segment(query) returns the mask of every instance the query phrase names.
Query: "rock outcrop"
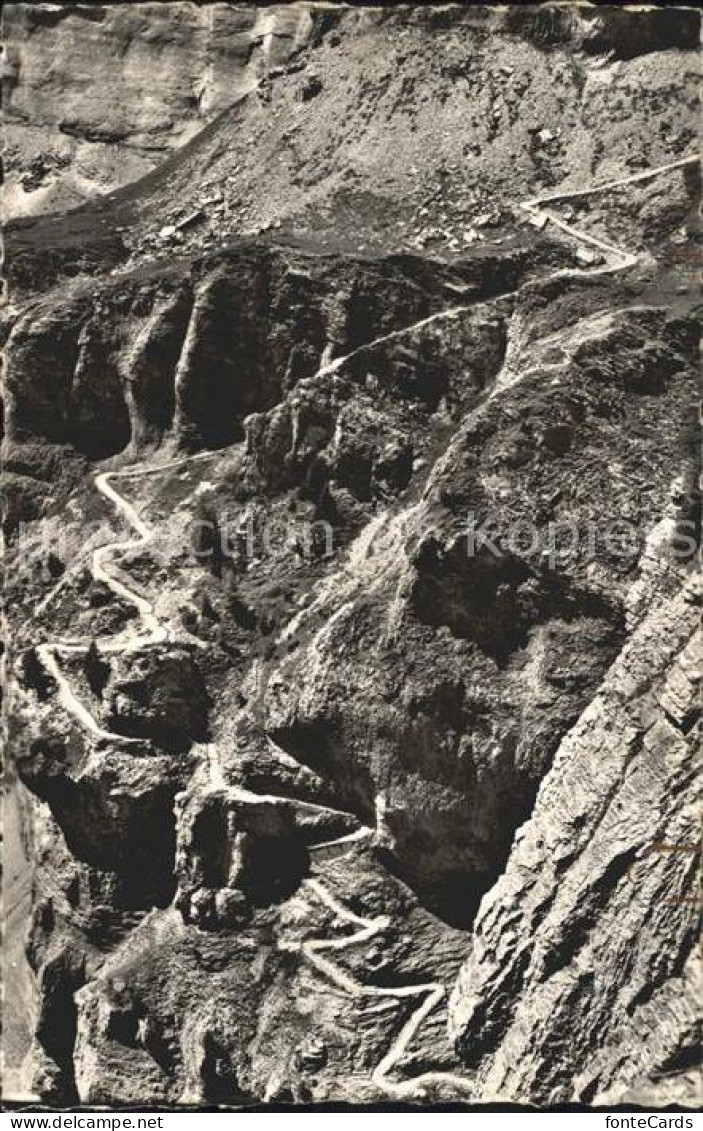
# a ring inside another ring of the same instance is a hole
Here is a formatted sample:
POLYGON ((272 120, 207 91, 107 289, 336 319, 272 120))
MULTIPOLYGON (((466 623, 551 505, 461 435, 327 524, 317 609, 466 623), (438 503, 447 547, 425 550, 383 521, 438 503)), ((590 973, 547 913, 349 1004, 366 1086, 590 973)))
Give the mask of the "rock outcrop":
POLYGON ((65 210, 142 177, 265 78, 270 69, 281 66, 304 45, 311 31, 312 19, 305 7, 275 6, 265 9, 221 3, 199 5, 175 1, 166 8, 160 3, 63 5, 20 3, 8 5, 3 16, 3 99, 5 119, 5 157, 8 179, 4 192, 5 214, 15 216, 65 210))
MULTIPOLYGON (((6 388, 7 472, 21 468, 27 482, 16 479, 17 500, 9 515, 23 515, 22 489, 26 486, 30 511, 37 488, 25 471, 39 457, 45 462, 47 446, 69 448, 90 459, 105 458, 127 449, 136 454, 170 438, 185 450, 221 446, 243 439, 245 418, 278 404, 293 387, 324 368, 324 357, 350 353, 379 336, 391 334, 433 314, 482 297, 512 290, 518 279, 558 256, 548 245, 531 249, 528 242, 502 254, 453 267, 411 256, 370 261, 345 255, 326 260, 294 250, 263 247, 252 242, 168 275, 154 270, 148 277, 105 280, 99 288, 84 283, 32 309, 14 324, 5 348, 8 361, 6 388)), ((443 396, 441 376, 434 398, 443 396)))
POLYGON ((528 1094, 539 1104, 572 1101, 600 1104, 626 1097, 645 1104, 657 1093, 668 1102, 697 1103, 697 934, 700 796, 694 784, 701 771, 698 709, 701 651, 696 592, 686 585, 676 597, 660 602, 648 613, 608 674, 602 688, 558 750, 553 767, 541 785, 532 816, 519 830, 505 873, 482 903, 474 928, 471 955, 458 980, 450 1009, 451 1030, 483 1096, 505 1100, 528 1094))

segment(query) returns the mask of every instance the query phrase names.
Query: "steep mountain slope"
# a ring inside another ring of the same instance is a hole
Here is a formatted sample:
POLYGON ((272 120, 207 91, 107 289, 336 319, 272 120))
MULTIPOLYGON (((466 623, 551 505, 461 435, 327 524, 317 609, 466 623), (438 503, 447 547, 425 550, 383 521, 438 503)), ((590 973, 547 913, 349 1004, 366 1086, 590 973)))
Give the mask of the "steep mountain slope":
POLYGON ((694 407, 699 309, 691 277, 699 196, 693 87, 698 13, 556 7, 345 10, 310 7, 308 44, 144 179, 75 211, 9 226, 6 444, 11 754, 26 791, 12 795, 34 831, 33 902, 22 1013, 33 1030, 11 1036, 15 1086, 54 1103, 214 1104, 398 1101, 616 1102, 656 1090, 690 1104, 692 914, 694 910, 692 566, 700 501, 694 407), (652 900, 671 900, 672 913, 650 913, 652 900))
POLYGON ((5 217, 66 209, 144 175, 201 129, 203 125, 255 86, 271 67, 282 65, 306 40, 312 22, 306 8, 275 6, 265 9, 220 3, 201 5, 179 2, 130 5, 13 3, 5 5, 3 17, 3 86, 6 180, 3 203, 5 217))
POLYGON ((480 1092, 488 1096, 526 1092, 542 1103, 561 1096, 599 1104, 628 1096, 644 1103, 647 1092, 665 1102, 698 1104, 697 1019, 700 1008, 696 930, 700 761, 694 719, 700 673, 701 646, 694 589, 685 586, 673 599, 656 602, 610 671, 601 690, 562 745, 541 788, 533 816, 520 831, 508 868, 483 905, 475 926, 473 951, 454 992, 450 1018, 467 1062, 479 1067, 480 1092), (617 969, 615 985, 604 973, 617 969), (591 1043, 598 1032, 598 1051, 591 1043))
POLYGON ((75 275, 111 264, 128 266, 215 250, 230 235, 255 234, 272 227, 272 238, 332 252, 423 250, 458 258, 486 237, 482 224, 501 226, 500 205, 509 207, 541 187, 579 187, 678 159, 695 147, 698 24, 693 10, 672 13, 675 47, 662 35, 657 12, 638 10, 628 15, 628 50, 623 50, 613 16, 588 8, 411 8, 406 12, 313 10, 309 45, 286 64, 270 69, 258 86, 146 179, 64 218, 9 230, 10 272, 15 286, 46 287, 60 269, 75 275))

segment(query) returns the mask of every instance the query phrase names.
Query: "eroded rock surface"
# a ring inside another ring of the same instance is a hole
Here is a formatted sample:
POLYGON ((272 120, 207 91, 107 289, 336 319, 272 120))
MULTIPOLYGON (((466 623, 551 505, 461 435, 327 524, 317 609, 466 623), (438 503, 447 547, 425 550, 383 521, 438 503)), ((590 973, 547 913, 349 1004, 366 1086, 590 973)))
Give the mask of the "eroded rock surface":
POLYGON ((269 70, 286 62, 308 39, 312 20, 305 8, 272 7, 266 10, 218 2, 206 6, 177 2, 165 8, 157 2, 129 6, 92 4, 59 5, 22 3, 8 4, 4 14, 3 92, 8 180, 4 196, 6 215, 29 215, 75 207, 87 198, 109 192, 148 173, 169 152, 182 146, 207 123, 250 91, 269 70))
POLYGON ((610 670, 602 688, 562 744, 541 787, 530 820, 520 828, 506 872, 483 902, 474 927, 471 956, 459 977, 450 1008, 451 1026, 465 1059, 478 1073, 481 1091, 492 1097, 527 1092, 543 1103, 566 1099, 602 1104, 617 1096, 643 1097, 661 1085, 665 1099, 695 1104, 698 1086, 695 1072, 697 1012, 700 1007, 696 947, 699 795, 694 784, 700 773, 700 745, 694 719, 700 677, 701 647, 695 591, 686 587, 675 599, 663 601, 647 615, 610 670), (615 988, 610 971, 618 971, 615 988), (597 1031, 598 1051, 591 1044, 597 1031))

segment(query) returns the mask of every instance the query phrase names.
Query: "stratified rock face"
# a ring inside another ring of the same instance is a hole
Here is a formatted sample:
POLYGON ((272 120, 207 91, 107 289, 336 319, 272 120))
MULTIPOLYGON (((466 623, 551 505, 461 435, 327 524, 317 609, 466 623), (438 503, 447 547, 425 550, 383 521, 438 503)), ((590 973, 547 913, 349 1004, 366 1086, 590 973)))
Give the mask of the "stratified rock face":
POLYGON ((3 1035, 9 1098, 37 1097, 50 1105, 162 1106, 339 1103, 695 1103, 696 708, 699 655, 693 565, 700 538, 699 445, 694 416, 700 311, 690 275, 701 183, 694 153, 697 12, 579 5, 378 9, 171 4, 10 6, 10 166, 27 183, 11 200, 57 214, 14 222, 6 232, 10 300, 4 310, 10 792, 7 810, 12 1023, 3 1035), (36 147, 57 161, 34 169, 36 147))
POLYGON ((538 1104, 571 1100, 599 1104, 627 1096, 640 1103, 658 1093, 669 1102, 697 1103, 698 1028, 697 886, 700 795, 694 785, 700 774, 700 734, 695 722, 702 654, 695 592, 687 587, 672 600, 662 601, 647 615, 611 669, 602 688, 563 743, 541 787, 532 816, 518 832, 506 871, 482 904, 474 927, 471 956, 459 976, 450 1007, 450 1027, 464 1060, 476 1072, 478 1089, 488 1098, 515 1098, 529 1093, 538 1104))
MULTIPOLYGON (((220 254, 214 262, 182 265, 172 276, 158 272, 75 287, 33 308, 16 322, 7 346, 8 358, 6 429, 10 443, 25 446, 35 438, 45 444, 69 446, 88 458, 104 458, 129 448, 136 453, 170 437, 183 448, 218 447, 243 438, 245 418, 277 405, 295 387, 318 372, 323 353, 349 353, 363 343, 455 306, 459 295, 464 302, 513 289, 516 280, 538 262, 555 259, 549 249, 524 246, 453 267, 414 256, 367 259, 345 256, 328 259, 291 249, 269 248, 249 243, 220 254)), ((445 396, 460 400, 460 379, 455 372, 453 391, 446 370, 460 366, 461 337, 453 358, 432 363, 436 373, 413 374, 402 359, 403 341, 398 342, 392 362, 409 404, 429 399, 433 410, 445 396)), ((490 341, 471 343, 476 355, 474 385, 481 389, 487 378, 484 368, 498 365, 504 345, 497 321, 490 341)), ((280 429, 294 399, 274 415, 266 431, 280 429)), ((257 459, 266 462, 268 449, 277 442, 273 434, 259 442, 257 459)), ((404 477, 403 467, 388 466, 387 475, 404 477)), ((364 475, 364 462, 356 461, 356 477, 364 475)), ((8 513, 24 513, 20 499, 8 513)), ((263 425, 251 418, 251 434, 263 425)), ((420 356, 413 367, 428 365, 420 356)))
POLYGON ((312 22, 306 8, 275 6, 265 9, 222 3, 202 4, 170 3, 50 5, 25 3, 7 4, 4 19, 3 88, 7 181, 4 193, 5 216, 63 210, 145 175, 170 151, 182 145, 207 123, 251 90, 270 68, 281 65, 306 42, 312 22))

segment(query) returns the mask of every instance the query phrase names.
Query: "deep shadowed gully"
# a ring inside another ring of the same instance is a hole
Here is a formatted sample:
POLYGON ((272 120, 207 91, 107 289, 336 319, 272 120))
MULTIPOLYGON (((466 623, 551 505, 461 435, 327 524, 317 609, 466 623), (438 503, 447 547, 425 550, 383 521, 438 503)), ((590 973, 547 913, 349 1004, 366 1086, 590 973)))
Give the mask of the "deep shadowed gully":
POLYGON ((8 646, 4 823, 5 1100, 115 1107, 363 1104, 696 1105, 695 932, 699 852, 697 778, 699 443, 695 414, 699 313, 695 279, 700 179, 696 145, 699 14, 692 9, 569 5, 354 7, 174 3, 6 5, 4 73, 7 131, 4 477, 8 646), (568 552, 547 551, 556 528, 570 532, 568 552))

